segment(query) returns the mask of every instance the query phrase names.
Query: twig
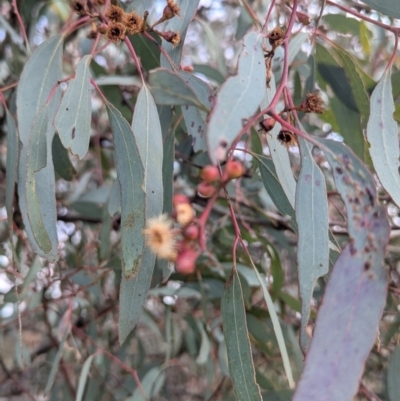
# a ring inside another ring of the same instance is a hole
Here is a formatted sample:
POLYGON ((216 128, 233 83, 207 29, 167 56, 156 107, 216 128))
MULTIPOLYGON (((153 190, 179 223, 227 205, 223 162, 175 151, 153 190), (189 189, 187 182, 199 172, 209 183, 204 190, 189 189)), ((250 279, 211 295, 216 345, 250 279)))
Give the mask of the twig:
POLYGON ((31 51, 28 38, 26 32, 25 27, 18 9, 16 0, 12 0, 12 3, 13 11, 17 18, 24 40, 26 44, 26 47, 29 53, 31 52, 31 51))

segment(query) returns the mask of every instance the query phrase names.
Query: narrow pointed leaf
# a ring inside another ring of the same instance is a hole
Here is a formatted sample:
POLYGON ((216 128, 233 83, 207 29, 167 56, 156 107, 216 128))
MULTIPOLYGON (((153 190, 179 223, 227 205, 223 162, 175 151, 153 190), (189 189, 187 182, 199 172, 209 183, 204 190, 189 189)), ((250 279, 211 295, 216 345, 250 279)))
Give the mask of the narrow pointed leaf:
POLYGON ((397 0, 363 0, 361 1, 367 4, 372 8, 387 16, 399 19, 400 17, 400 9, 399 4, 397 0))
POLYGON ((255 373, 250 344, 247 328, 243 297, 242 291, 239 278, 235 267, 231 275, 226 284, 221 302, 222 315, 224 330, 224 335, 227 348, 230 375, 232 380, 236 398, 239 401, 251 401, 262 400, 259 387, 255 380, 255 373))
POLYGON ((86 384, 88 375, 92 364, 93 359, 95 356, 95 354, 91 354, 85 361, 82 367, 81 373, 79 379, 78 387, 76 395, 76 401, 82 401, 86 384))
POLYGON ((152 71, 149 74, 149 82, 152 94, 156 103, 160 105, 192 105, 198 107, 204 111, 208 111, 208 107, 199 100, 194 89, 189 85, 185 81, 179 74, 164 68, 160 68, 152 71))
POLYGON ((76 171, 69 158, 68 151, 64 148, 58 135, 54 135, 52 146, 52 152, 55 172, 62 178, 67 181, 71 181, 76 173, 76 171))
MULTIPOLYGON (((207 124, 206 123, 207 114, 205 111, 201 110, 194 106, 184 105, 186 106, 182 106, 182 112, 188 132, 193 137, 193 148, 195 152, 207 150, 206 135, 207 124)), ((193 88, 201 102, 210 110, 212 108, 211 101, 212 95, 211 88, 203 81, 194 75, 187 72, 181 72, 180 74, 187 84, 193 88)))
POLYGON ((349 53, 339 46, 335 46, 334 49, 335 53, 344 69, 345 74, 347 77, 360 115, 363 122, 363 126, 365 127, 369 116, 370 109, 369 102, 369 98, 363 81, 361 77, 362 72, 356 61, 354 59, 349 53))
MULTIPOLYGON (((144 85, 139 94, 136 105, 132 125, 133 129, 144 168, 144 188, 146 195, 146 211, 145 215, 146 221, 150 218, 160 215, 163 211, 163 179, 162 175, 163 161, 163 144, 161 128, 158 112, 153 98, 148 88, 144 85)), ((131 281, 127 281, 125 276, 121 281, 120 298, 119 333, 119 340, 122 345, 126 338, 136 325, 140 317, 150 284, 156 259, 156 255, 146 246, 141 261, 138 267, 138 275, 131 281)))
POLYGON ((57 83, 62 77, 62 67, 61 63, 63 35, 56 35, 43 43, 36 49, 26 64, 22 73, 17 90, 17 107, 18 127, 21 144, 18 173, 18 188, 20 208, 27 235, 35 250, 38 254, 52 261, 56 260, 58 243, 56 225, 55 181, 52 154, 52 140, 55 132, 51 128, 53 119, 59 104, 60 96, 60 91, 56 90, 48 107, 48 125, 45 131, 46 135, 46 161, 40 161, 46 166, 35 174, 37 201, 40 205, 41 219, 51 243, 51 250, 46 253, 37 242, 28 214, 27 196, 26 192, 28 179, 28 168, 27 161, 33 124, 46 102, 51 92, 57 83))
POLYGON ((382 185, 390 195, 395 203, 400 207, 400 183, 399 168, 400 164, 399 159, 398 127, 393 117, 394 107, 394 103, 392 95, 391 72, 389 68, 384 74, 371 95, 371 113, 367 128, 367 138, 370 145, 369 151, 376 172, 382 185))
POLYGON ((229 78, 221 87, 217 95, 215 106, 212 111, 207 135, 209 155, 212 162, 216 163, 225 159, 226 154, 233 142, 240 132, 246 119, 250 118, 256 111, 260 104, 264 96, 265 90, 265 79, 266 73, 265 64, 262 47, 262 36, 254 32, 245 35, 243 49, 239 57, 237 75, 229 78))
MULTIPOLYGON (((165 50, 169 56, 174 65, 175 66, 179 67, 181 60, 182 51, 184 42, 189 24, 196 14, 199 3, 200 0, 192 0, 188 1, 182 1, 178 3, 180 7, 180 18, 173 18, 168 21, 165 28, 165 31, 179 32, 181 41, 176 47, 173 44, 162 39, 162 46, 165 50)), ((172 68, 169 61, 165 57, 161 52, 160 61, 161 67, 172 68)))
POLYGON ((111 218, 112 217, 116 214, 120 212, 121 208, 121 201, 120 186, 117 178, 113 183, 111 187, 110 194, 108 202, 108 212, 111 218))
POLYGON ((389 401, 396 401, 400 399, 400 346, 397 345, 390 359, 388 370, 387 379, 387 385, 388 391, 389 401))
POLYGON ((11 114, 8 110, 6 110, 7 124, 7 141, 6 180, 6 200, 5 205, 6 207, 9 230, 12 230, 13 212, 14 190, 15 185, 17 181, 18 171, 19 138, 18 133, 13 116, 11 114))
POLYGON ((54 123, 56 129, 65 148, 70 150, 72 154, 76 155, 81 159, 85 156, 88 150, 90 137, 91 109, 90 82, 90 73, 89 68, 92 57, 88 55, 82 58, 76 67, 75 76, 69 83, 67 89, 64 94, 60 107, 56 115, 54 123))
POLYGON ((348 229, 351 240, 336 261, 325 291, 324 300, 319 310, 316 326, 303 373, 292 401, 351 401, 357 391, 366 359, 374 343, 379 323, 386 300, 386 272, 382 264, 389 235, 389 225, 385 209, 378 205, 373 177, 355 155, 341 143, 320 139, 321 145, 332 168, 336 186, 346 206, 348 221, 348 229))
POLYGON ((69 334, 69 330, 65 330, 63 337, 59 343, 57 352, 55 355, 50 372, 48 377, 46 386, 44 391, 45 397, 49 393, 54 383, 57 374, 59 370, 59 365, 61 361, 64 352, 64 348, 65 342, 69 334))
MULTIPOLYGON (((294 178, 288 153, 288 150, 277 140, 277 136, 281 128, 280 124, 276 123, 273 129, 266 135, 271 157, 275 167, 276 174, 290 204, 293 210, 295 206, 296 182, 294 178)), ((276 89, 275 79, 273 75, 270 84, 270 88, 266 88, 264 91, 264 97, 260 106, 264 110, 269 105, 275 95, 276 89)), ((265 116, 266 119, 269 116, 265 116)))
POLYGON ((137 273, 144 249, 144 245, 143 230, 145 226, 145 216, 146 210, 144 184, 144 169, 136 140, 128 123, 114 106, 108 103, 107 108, 110 123, 114 138, 115 150, 115 156, 118 179, 120 185, 121 203, 121 234, 123 267, 124 275, 128 278, 134 277, 137 273))
POLYGON ((291 216, 291 221, 290 223, 297 232, 297 226, 295 221, 295 217, 294 210, 289 201, 278 179, 273 161, 265 156, 257 155, 256 157, 259 162, 259 167, 263 184, 277 209, 284 216, 291 216))
POLYGON ((28 147, 27 160, 27 171, 26 194, 27 215, 31 225, 34 236, 38 245, 46 255, 51 251, 52 244, 43 221, 42 216, 40 201, 38 194, 37 178, 36 173, 46 167, 47 159, 47 151, 46 134, 48 123, 48 106, 46 105, 39 113, 33 125, 31 136, 28 147))
POLYGON ((297 181, 296 200, 296 218, 298 229, 298 239, 297 252, 299 283, 299 289, 302 305, 300 342, 304 353, 307 351, 309 344, 309 338, 306 332, 310 311, 310 304, 317 279, 328 272, 329 264, 329 237, 328 204, 326 193, 326 187, 324 175, 312 157, 312 150, 313 146, 301 138, 299 138, 301 161, 301 170, 297 181))

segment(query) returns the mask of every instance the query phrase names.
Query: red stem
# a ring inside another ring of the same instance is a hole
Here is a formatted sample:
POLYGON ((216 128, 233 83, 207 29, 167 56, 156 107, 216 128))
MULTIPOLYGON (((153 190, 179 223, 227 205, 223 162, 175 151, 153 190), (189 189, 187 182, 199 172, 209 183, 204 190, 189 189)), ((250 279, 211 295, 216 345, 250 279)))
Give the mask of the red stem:
POLYGON ((30 53, 30 49, 29 42, 23 22, 20 14, 18 9, 16 0, 12 0, 12 3, 13 11, 17 18, 18 22, 20 26, 21 31, 28 50, 30 53))
POLYGON ((140 62, 134 49, 128 37, 126 37, 125 36, 124 41, 128 48, 134 60, 141 79, 143 85, 145 85, 145 81, 143 75, 140 62))

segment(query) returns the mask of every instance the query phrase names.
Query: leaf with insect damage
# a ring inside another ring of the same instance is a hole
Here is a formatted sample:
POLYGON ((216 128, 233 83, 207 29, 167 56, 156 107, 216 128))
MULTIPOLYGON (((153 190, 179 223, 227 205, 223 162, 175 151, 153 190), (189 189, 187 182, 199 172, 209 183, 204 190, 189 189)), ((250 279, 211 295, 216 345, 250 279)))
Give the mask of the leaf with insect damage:
POLYGON ((75 71, 75 77, 69 82, 68 87, 64 94, 58 111, 54 121, 54 125, 60 137, 62 143, 65 148, 70 150, 72 154, 76 155, 81 159, 85 156, 89 148, 90 132, 91 112, 90 73, 89 68, 92 58, 89 54, 82 58, 78 64, 75 71))

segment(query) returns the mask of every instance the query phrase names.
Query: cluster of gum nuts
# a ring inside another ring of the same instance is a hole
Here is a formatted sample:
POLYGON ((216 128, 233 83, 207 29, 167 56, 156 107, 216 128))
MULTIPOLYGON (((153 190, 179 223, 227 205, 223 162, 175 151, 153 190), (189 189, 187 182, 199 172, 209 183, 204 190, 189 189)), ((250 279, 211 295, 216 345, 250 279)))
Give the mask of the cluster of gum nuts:
MULTIPOLYGON (((173 209, 172 216, 178 224, 182 227, 180 231, 182 238, 176 245, 177 255, 175 262, 175 270, 181 274, 190 274, 195 272, 197 259, 199 255, 198 251, 200 230, 199 225, 199 219, 195 219, 193 210, 188 197, 182 194, 176 194, 173 198, 173 209)), ((221 175, 219 168, 213 165, 208 165, 203 168, 200 175, 202 180, 197 187, 198 194, 205 198, 210 198, 224 185, 230 180, 241 177, 244 173, 244 165, 238 161, 228 161, 221 175)))
POLYGON ((224 170, 221 176, 219 168, 213 165, 208 165, 203 168, 201 172, 201 177, 203 181, 197 186, 197 190, 200 196, 207 198, 213 196, 218 188, 216 187, 222 183, 223 184, 233 179, 241 177, 244 173, 244 167, 242 163, 238 161, 232 160, 227 162, 224 170))

